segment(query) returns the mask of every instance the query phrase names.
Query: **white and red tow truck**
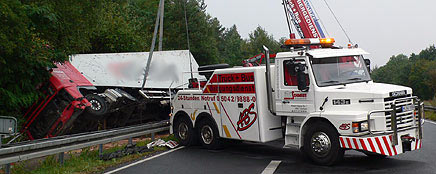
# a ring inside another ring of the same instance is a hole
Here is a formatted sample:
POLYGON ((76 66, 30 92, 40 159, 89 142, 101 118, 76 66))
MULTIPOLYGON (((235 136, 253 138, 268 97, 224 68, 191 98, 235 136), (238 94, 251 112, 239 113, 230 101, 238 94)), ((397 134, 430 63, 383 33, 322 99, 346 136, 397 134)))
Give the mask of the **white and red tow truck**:
POLYGON ((198 141, 206 148, 219 148, 223 139, 232 139, 263 143, 284 138, 284 147, 297 147, 315 163, 323 165, 332 165, 343 157, 345 150, 358 150, 370 156, 386 157, 420 149, 422 144, 423 105, 417 97, 413 96, 411 88, 402 86, 372 82, 368 70, 369 65, 363 57, 367 52, 359 48, 347 48, 341 49, 332 47, 334 40, 330 38, 324 39, 314 39, 291 39, 285 42, 290 51, 277 53, 274 65, 270 65, 269 53, 265 47, 267 58, 266 65, 261 66, 217 69, 206 72, 207 82, 199 83, 194 80, 189 81, 196 83, 195 87, 178 91, 172 102, 170 121, 172 125, 171 130, 180 141, 181 145, 192 145, 198 141), (323 48, 310 49, 319 46, 323 48))

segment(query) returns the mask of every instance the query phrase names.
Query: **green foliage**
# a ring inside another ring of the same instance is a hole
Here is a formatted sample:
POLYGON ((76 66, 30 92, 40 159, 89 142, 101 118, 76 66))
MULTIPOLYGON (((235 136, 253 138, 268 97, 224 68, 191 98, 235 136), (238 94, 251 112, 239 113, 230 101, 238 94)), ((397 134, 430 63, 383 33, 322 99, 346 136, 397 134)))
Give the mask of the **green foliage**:
MULTIPOLYGON (((53 66, 53 62, 62 62, 68 59, 68 55, 82 53, 134 52, 141 51, 149 51, 151 43, 159 0, 123 0, 115 1, 93 0, 78 1, 68 0, 9 0, 0 2, 0 20, 2 21, 0 29, 0 85, 0 115, 9 115, 18 116, 22 114, 23 109, 32 104, 40 95, 35 87, 46 81, 50 76, 46 69, 53 66)), ((232 65, 241 65, 241 61, 262 52, 262 45, 268 46, 273 54, 278 51, 280 44, 260 26, 255 29, 246 40, 242 39, 235 26, 227 29, 222 26, 217 18, 212 17, 206 13, 206 6, 203 0, 165 0, 165 8, 163 50, 181 50, 188 49, 187 43, 184 7, 186 2, 186 12, 188 20, 190 47, 192 53, 200 65, 220 63, 228 63, 232 65)))
POLYGON ((392 56, 387 64, 379 68, 375 68, 372 72, 372 77, 376 82, 389 83, 407 86, 411 87, 413 90, 415 95, 419 96, 421 99, 428 100, 432 99, 435 95, 436 89, 436 49, 434 45, 422 51, 417 55, 413 54, 409 57, 402 54, 396 56, 392 56))
POLYGON ((0 2, 0 21, 2 21, 2 27, 0 27, 0 75, 1 73, 0 82, 1 85, 0 90, 0 115, 4 115, 14 113, 21 106, 26 106, 32 103, 39 95, 33 91, 37 85, 49 77, 46 71, 46 67, 51 65, 53 61, 61 61, 65 56, 51 46, 51 42, 45 39, 31 27, 31 20, 27 14, 28 8, 19 1, 10 0, 0 2))

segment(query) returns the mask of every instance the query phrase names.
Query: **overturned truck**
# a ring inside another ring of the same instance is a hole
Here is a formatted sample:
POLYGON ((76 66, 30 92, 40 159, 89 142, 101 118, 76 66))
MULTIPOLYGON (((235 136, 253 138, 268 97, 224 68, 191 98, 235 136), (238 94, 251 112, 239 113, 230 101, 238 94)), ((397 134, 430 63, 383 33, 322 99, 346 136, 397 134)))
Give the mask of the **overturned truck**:
MULTIPOLYGON (((186 50, 166 51, 154 52, 148 76, 143 90, 142 87, 143 80, 149 52, 95 54, 79 54, 70 56, 70 60, 63 63, 55 63, 56 67, 49 69, 52 75, 48 82, 37 88, 44 94, 27 111, 24 115, 25 121, 21 131, 31 139, 36 139, 97 130, 101 128, 111 128, 159 120, 167 119, 170 112, 169 102, 171 94, 189 85, 183 81, 191 77, 189 71, 198 69, 198 65, 190 52, 186 50)), ((196 78, 202 78, 196 74, 196 78)))

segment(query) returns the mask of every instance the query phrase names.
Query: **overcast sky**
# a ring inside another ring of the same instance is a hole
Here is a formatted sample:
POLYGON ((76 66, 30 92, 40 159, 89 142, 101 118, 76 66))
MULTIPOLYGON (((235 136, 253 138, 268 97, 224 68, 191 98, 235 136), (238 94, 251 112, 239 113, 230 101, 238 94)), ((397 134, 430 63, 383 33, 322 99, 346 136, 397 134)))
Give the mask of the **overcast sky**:
MULTIPOLYGON (((359 44, 360 47, 371 53, 369 57, 372 62, 372 66, 379 65, 384 65, 392 55, 417 53, 421 50, 436 43, 436 0, 326 0, 347 32, 353 42, 359 44)), ((289 36, 284 12, 281 4, 282 0, 205 0, 207 7, 207 11, 212 17, 217 17, 223 26, 227 28, 235 24, 239 32, 243 38, 248 38, 248 34, 252 31, 259 25, 264 28, 277 39, 289 36)), ((329 11, 323 0, 311 0, 313 5, 327 29, 330 36, 336 39, 336 46, 344 46, 348 43, 345 36, 329 11)))

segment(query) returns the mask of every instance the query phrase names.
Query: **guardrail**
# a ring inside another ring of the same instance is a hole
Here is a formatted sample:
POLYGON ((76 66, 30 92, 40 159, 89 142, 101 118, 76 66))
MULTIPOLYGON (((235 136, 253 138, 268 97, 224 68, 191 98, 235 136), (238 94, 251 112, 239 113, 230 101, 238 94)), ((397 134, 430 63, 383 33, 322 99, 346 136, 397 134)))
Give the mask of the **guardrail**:
POLYGON ((59 161, 62 165, 64 152, 75 150, 91 146, 99 145, 99 153, 102 154, 103 146, 101 145, 125 139, 129 139, 129 143, 132 143, 132 138, 144 135, 152 134, 152 139, 155 132, 156 133, 169 130, 169 120, 159 122, 122 128, 78 134, 57 137, 17 143, 4 145, 0 149, 0 165, 5 165, 5 172, 8 174, 10 171, 10 163, 18 162, 36 158, 55 154, 59 154, 59 161))
POLYGON ((424 108, 425 111, 435 111, 436 113, 436 107, 435 106, 431 106, 425 105, 424 108))

